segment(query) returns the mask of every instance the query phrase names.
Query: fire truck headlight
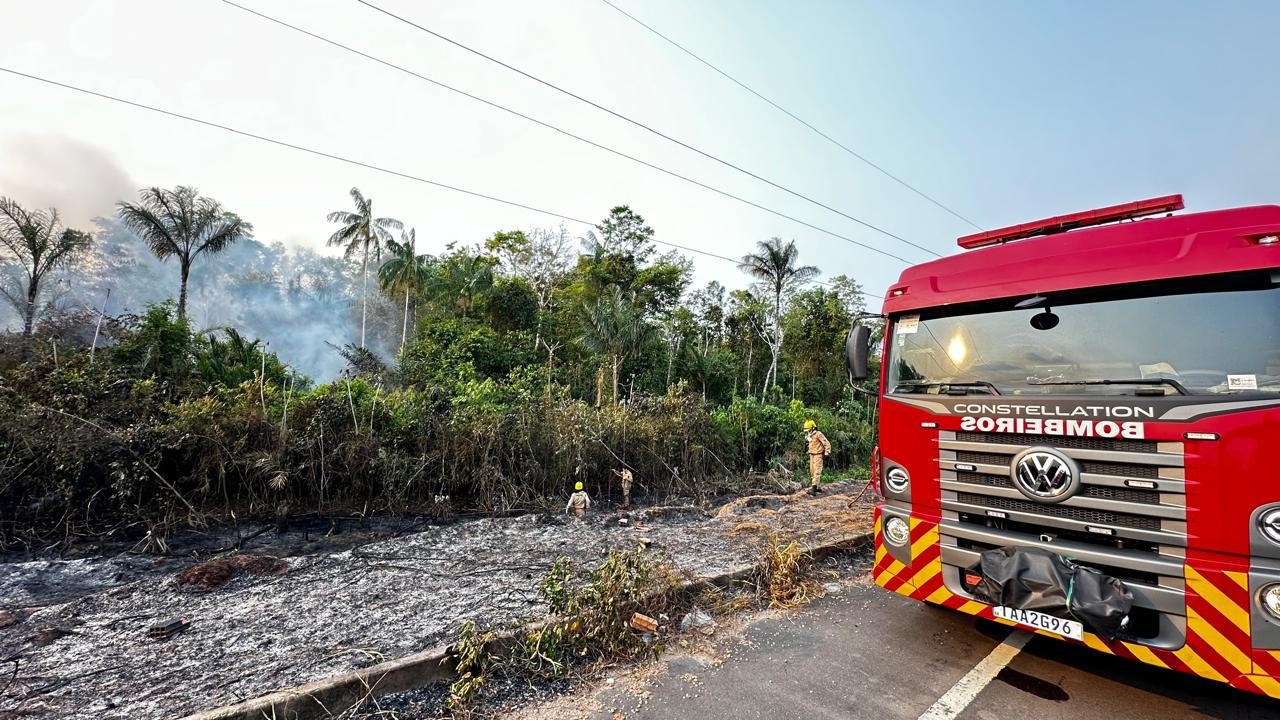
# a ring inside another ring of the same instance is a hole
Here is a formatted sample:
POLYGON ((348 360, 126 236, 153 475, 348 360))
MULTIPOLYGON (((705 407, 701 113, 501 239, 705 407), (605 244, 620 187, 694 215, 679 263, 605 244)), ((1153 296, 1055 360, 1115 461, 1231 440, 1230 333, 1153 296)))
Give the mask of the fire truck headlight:
POLYGON ((1280 546, 1280 506, 1269 510, 1265 512, 1258 518, 1259 528, 1262 534, 1270 541, 1280 546))
POLYGON ((1280 622, 1280 583, 1274 583, 1264 587, 1259 594, 1259 599, 1263 609, 1270 615, 1273 620, 1280 622))
POLYGON ((909 475, 906 470, 898 466, 893 466, 885 473, 885 484, 892 491, 900 493, 907 489, 909 481, 909 475))
MULTIPOLYGON (((910 535, 910 531, 908 523, 900 517, 892 516, 886 521, 884 527, 884 538, 892 545, 900 547, 906 545, 909 541, 910 535)), ((1280 585, 1275 586, 1277 593, 1277 600, 1280 601, 1280 585)), ((1280 602, 1277 603, 1277 618, 1280 619, 1280 602)))

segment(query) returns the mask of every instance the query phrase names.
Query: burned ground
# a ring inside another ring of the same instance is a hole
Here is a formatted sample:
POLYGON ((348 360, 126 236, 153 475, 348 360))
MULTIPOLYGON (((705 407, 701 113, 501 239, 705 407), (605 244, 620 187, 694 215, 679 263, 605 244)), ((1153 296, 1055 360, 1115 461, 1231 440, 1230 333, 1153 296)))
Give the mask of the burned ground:
POLYGON ((128 555, 63 561, 42 560, 0 565, 0 609, 12 610, 16 622, 0 636, 0 657, 8 663, 0 708, 34 718, 173 718, 447 643, 467 619, 489 628, 509 625, 546 612, 535 585, 556 557, 567 556, 586 568, 614 549, 645 543, 690 575, 709 576, 748 564, 755 558, 761 529, 775 529, 812 544, 867 529, 866 513, 844 511, 848 496, 829 494, 817 497, 742 498, 712 509, 683 505, 633 511, 624 527, 617 513, 597 513, 582 521, 551 514, 467 521, 383 539, 371 535, 364 544, 290 556, 261 537, 250 554, 229 554, 212 570, 192 570, 193 561, 128 555), (178 618, 190 620, 189 627, 164 641, 149 636, 150 629, 178 618), (215 582, 179 582, 178 575, 215 582))

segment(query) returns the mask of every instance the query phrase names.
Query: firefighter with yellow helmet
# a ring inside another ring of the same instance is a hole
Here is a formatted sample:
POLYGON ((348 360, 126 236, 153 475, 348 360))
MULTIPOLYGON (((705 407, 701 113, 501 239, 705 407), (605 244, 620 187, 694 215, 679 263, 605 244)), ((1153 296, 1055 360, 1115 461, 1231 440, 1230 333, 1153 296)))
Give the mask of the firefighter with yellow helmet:
POLYGON ((588 495, 584 490, 584 486, 582 482, 575 482, 575 492, 570 495, 565 511, 567 513, 571 511, 579 518, 584 517, 586 510, 592 505, 591 500, 588 495))
POLYGON ((803 425, 805 434, 807 453, 809 457, 811 480, 811 491, 816 494, 821 492, 821 479, 825 457, 830 455, 832 448, 831 444, 823 433, 818 429, 815 421, 809 418, 803 425))

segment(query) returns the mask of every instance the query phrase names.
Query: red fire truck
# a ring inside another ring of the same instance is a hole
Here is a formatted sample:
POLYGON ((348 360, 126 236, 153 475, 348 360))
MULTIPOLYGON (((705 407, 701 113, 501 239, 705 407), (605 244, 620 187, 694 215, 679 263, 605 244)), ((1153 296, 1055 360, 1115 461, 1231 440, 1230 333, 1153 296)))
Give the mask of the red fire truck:
MULTIPOLYGON (((1177 195, 1066 215, 959 238, 965 252, 908 268, 886 294, 879 388, 879 443, 872 469, 884 500, 876 509, 874 579, 878 585, 912 598, 1055 637, 1071 638, 1098 650, 1280 698, 1280 205, 1184 214, 1177 195), (975 599, 973 570, 983 553, 997 548, 1047 551, 1120 580, 1133 597, 1124 631, 1108 640, 1064 614, 999 607, 975 599)), ((848 349, 852 375, 866 377, 870 329, 860 324, 850 334, 848 349)))

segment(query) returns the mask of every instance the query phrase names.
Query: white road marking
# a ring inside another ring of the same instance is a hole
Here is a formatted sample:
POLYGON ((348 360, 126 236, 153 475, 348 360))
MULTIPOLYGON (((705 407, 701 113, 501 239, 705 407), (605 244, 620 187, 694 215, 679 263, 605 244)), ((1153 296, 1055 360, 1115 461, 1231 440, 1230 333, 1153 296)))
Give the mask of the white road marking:
POLYGON ((921 715, 918 720, 954 720, 1022 649, 1033 636, 1029 633, 1019 630, 1015 630, 997 646, 921 715))

